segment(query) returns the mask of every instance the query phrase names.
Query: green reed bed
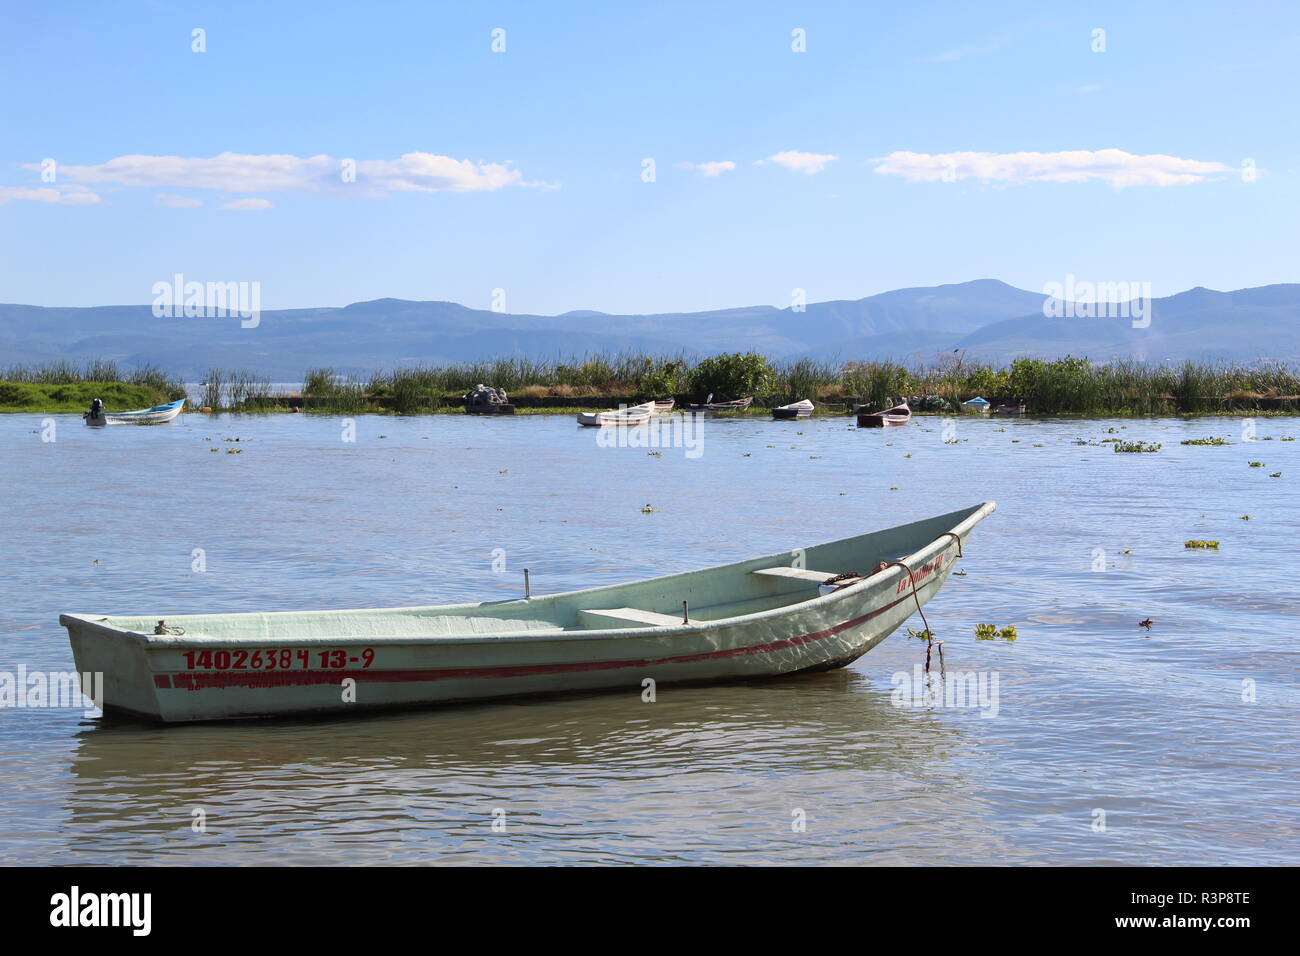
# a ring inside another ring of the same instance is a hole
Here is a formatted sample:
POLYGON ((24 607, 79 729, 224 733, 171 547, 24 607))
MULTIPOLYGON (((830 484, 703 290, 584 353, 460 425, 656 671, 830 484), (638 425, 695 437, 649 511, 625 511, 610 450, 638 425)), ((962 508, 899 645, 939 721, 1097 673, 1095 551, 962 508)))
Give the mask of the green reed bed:
MULTIPOLYGON (((680 404, 713 395, 717 400, 754 396, 755 412, 809 397, 819 404, 883 408, 903 398, 938 396, 940 410, 957 411, 964 400, 979 394, 994 404, 1026 404, 1031 414, 1104 415, 1300 414, 1300 369, 1282 364, 1245 365, 1225 363, 1150 364, 1131 360, 1095 364, 1084 358, 1019 359, 1004 367, 968 361, 959 356, 944 356, 928 364, 882 360, 841 362, 806 358, 774 362, 754 353, 733 353, 694 359, 683 356, 651 356, 627 352, 546 360, 514 356, 478 362, 405 366, 365 376, 326 368, 309 369, 303 380, 305 410, 347 414, 369 411, 408 414, 459 410, 463 395, 480 383, 504 388, 518 408, 534 407, 551 413, 673 396, 680 404)), ((124 372, 113 361, 93 361, 81 366, 67 362, 12 367, 0 373, 0 381, 20 385, 64 385, 117 382, 148 387, 163 401, 185 396, 183 385, 153 366, 124 372)), ((198 403, 216 410, 267 410, 286 407, 263 377, 243 370, 209 369, 198 403)), ((0 408, 29 410, 16 400, 0 402, 0 408)))
POLYGON ((113 360, 93 360, 80 365, 65 360, 37 365, 13 365, 0 370, 0 411, 67 413, 84 411, 93 399, 100 398, 110 408, 125 409, 153 406, 185 397, 184 384, 177 378, 171 378, 155 366, 143 366, 124 373, 113 360))

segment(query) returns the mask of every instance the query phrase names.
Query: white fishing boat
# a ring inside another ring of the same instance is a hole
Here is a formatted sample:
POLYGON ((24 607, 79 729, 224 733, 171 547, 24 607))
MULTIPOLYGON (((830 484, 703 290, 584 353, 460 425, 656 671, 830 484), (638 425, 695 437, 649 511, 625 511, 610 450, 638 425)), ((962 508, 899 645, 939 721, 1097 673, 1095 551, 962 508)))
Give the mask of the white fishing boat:
POLYGON ((150 425, 170 422, 180 414, 185 403, 184 399, 154 407, 114 413, 106 411, 100 399, 95 399, 88 410, 83 413, 83 419, 87 425, 98 426, 117 424, 133 424, 150 425))
POLYGON ((946 580, 972 528, 996 508, 992 501, 954 512, 846 539, 700 570, 623 584, 506 601, 410 608, 225 614, 63 615, 78 672, 102 674, 103 707, 159 721, 174 722, 309 713, 348 713, 371 709, 562 692, 614 690, 640 695, 647 679, 663 684, 763 678, 842 667, 874 648, 932 597, 946 580))
POLYGON ((579 412, 576 417, 579 424, 586 426, 627 426, 645 424, 655 413, 655 402, 648 402, 639 405, 599 412, 579 412))
POLYGON ((774 419, 785 420, 810 417, 814 410, 813 401, 804 400, 778 407, 772 408, 774 419))

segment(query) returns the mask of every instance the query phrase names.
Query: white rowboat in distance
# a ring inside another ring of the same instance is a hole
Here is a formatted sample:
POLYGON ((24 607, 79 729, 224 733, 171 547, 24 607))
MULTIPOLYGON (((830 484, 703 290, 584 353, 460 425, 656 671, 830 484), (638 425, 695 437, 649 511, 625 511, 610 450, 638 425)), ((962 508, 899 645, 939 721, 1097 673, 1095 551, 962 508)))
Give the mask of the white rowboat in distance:
POLYGON ((579 424, 586 426, 601 426, 620 425, 627 426, 645 424, 655 413, 655 402, 652 401, 635 406, 600 412, 579 412, 576 417, 579 424))

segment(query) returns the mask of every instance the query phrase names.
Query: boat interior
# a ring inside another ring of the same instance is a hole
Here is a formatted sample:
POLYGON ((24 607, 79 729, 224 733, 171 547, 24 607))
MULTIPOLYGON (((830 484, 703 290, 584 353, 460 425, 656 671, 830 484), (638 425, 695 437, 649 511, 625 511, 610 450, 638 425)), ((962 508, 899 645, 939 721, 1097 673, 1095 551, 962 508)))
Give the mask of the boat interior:
POLYGON ((381 638, 440 638, 675 627, 702 624, 791 606, 820 597, 822 584, 834 576, 857 574, 835 583, 844 585, 871 574, 880 562, 900 560, 933 544, 939 549, 952 541, 943 536, 986 506, 979 506, 851 538, 712 568, 623 584, 511 600, 460 605, 377 609, 183 615, 158 614, 88 619, 140 634, 152 634, 160 618, 190 637, 254 640, 327 640, 381 638), (683 601, 690 616, 684 617, 683 601))

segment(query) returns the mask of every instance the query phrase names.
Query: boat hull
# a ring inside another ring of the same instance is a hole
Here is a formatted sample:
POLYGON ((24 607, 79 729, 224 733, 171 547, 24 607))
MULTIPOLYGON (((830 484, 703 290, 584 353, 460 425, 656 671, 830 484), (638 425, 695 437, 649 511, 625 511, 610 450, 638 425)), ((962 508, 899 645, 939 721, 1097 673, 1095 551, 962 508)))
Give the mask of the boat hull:
POLYGON ((872 413, 859 412, 857 416, 857 426, 862 427, 887 427, 907 424, 912 414, 910 408, 904 404, 880 412, 872 413))
POLYGON ((859 427, 887 427, 903 425, 907 424, 910 419, 909 415, 892 415, 881 413, 872 413, 868 414, 860 413, 857 417, 857 423, 859 427))
POLYGON ((631 584, 509 602, 441 608, 270 614, 217 615, 172 621, 204 625, 205 634, 143 634, 145 620, 62 615, 79 672, 103 673, 104 708, 167 722, 356 711, 530 695, 619 690, 640 695, 649 679, 658 684, 758 679, 843 666, 872 649, 927 602, 949 577, 961 537, 994 508, 992 502, 936 519, 805 550, 834 568, 904 552, 903 562, 822 596, 816 583, 767 573, 790 562, 788 554, 631 584), (535 606, 611 608, 615 611, 576 611, 577 616, 627 612, 622 603, 668 607, 683 596, 702 618, 709 616, 709 601, 735 584, 737 574, 764 593, 750 605, 777 605, 725 618, 618 627, 548 626, 532 617, 535 606), (481 613, 490 609, 493 622, 513 618, 514 632, 442 636, 383 633, 443 612, 481 613), (912 551, 916 539, 894 533, 923 525, 927 542, 912 551), (394 616, 390 624, 372 625, 383 613, 394 616))
POLYGON ((807 400, 778 407, 772 409, 774 420, 790 420, 807 418, 811 416, 815 407, 812 402, 807 400))

